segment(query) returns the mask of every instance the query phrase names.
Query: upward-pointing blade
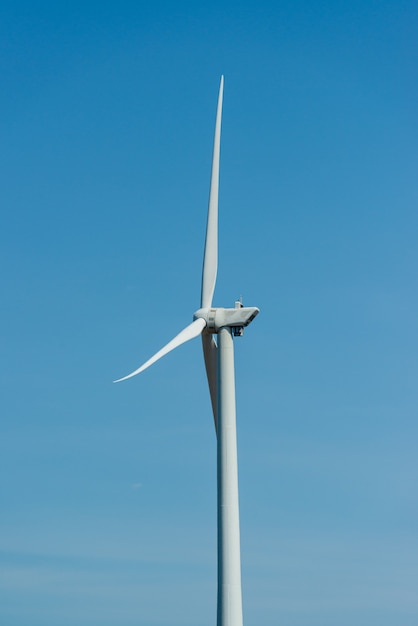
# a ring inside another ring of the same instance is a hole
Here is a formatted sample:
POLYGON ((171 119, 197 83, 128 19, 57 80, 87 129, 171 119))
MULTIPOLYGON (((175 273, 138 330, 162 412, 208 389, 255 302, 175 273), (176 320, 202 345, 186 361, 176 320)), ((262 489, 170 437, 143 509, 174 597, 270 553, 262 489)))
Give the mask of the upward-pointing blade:
POLYGON ((153 356, 140 367, 128 375, 124 377, 114 381, 115 383, 123 381, 132 377, 140 373, 171 351, 182 344, 200 335, 206 324, 205 320, 198 318, 189 325, 153 356))
POLYGON ((224 79, 222 75, 220 83, 215 130, 212 167, 209 201, 205 246, 202 277, 201 308, 207 308, 211 307, 216 282, 218 258, 218 201, 219 179, 220 145, 221 123, 224 79))

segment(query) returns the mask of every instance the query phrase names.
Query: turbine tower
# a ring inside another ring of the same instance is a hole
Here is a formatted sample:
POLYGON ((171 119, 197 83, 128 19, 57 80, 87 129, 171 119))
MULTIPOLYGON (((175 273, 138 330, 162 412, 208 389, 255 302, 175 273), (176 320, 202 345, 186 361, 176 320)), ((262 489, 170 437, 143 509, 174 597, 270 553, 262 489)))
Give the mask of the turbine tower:
POLYGON ((202 277, 201 300, 200 307, 193 315, 193 322, 140 367, 128 375, 115 381, 120 382, 138 374, 178 346, 200 335, 202 339, 204 357, 213 411, 217 441, 217 495, 218 529, 218 581, 217 626, 242 626, 242 608, 238 484, 234 358, 233 336, 241 336, 247 326, 259 312, 258 307, 244 307, 241 302, 236 302, 234 308, 221 308, 212 306, 217 274, 218 256, 218 201, 221 123, 224 80, 221 76, 216 119, 208 213, 202 277))

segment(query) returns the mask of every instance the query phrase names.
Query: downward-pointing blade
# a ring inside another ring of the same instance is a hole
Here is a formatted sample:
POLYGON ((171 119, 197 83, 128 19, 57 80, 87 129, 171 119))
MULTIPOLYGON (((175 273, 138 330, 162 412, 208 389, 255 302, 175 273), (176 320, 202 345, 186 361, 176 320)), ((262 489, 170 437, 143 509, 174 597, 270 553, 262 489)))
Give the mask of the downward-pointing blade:
POLYGON ((206 323, 202 318, 198 318, 189 325, 153 356, 140 367, 128 375, 124 377, 114 381, 115 383, 120 382, 135 376, 143 371, 171 351, 182 344, 198 336, 202 331, 206 325, 206 323))
POLYGON ((203 308, 211 307, 216 282, 218 258, 218 202, 219 180, 220 144, 221 124, 224 80, 222 75, 221 79, 218 100, 213 153, 211 180, 205 246, 202 277, 201 306, 203 308))
POLYGON ((205 365, 211 400, 215 426, 215 430, 217 430, 217 345, 214 339, 214 336, 206 331, 202 331, 202 341, 205 365))

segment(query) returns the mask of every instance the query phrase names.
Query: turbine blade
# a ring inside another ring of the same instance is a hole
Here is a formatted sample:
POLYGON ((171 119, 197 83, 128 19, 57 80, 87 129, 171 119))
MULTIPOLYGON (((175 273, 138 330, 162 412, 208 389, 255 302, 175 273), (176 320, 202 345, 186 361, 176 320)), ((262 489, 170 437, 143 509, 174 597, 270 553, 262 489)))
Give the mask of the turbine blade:
POLYGON ((189 325, 153 356, 140 367, 128 375, 124 377, 114 381, 115 383, 120 382, 135 376, 143 371, 171 351, 182 344, 198 336, 202 331, 206 325, 206 321, 201 318, 198 318, 189 325))
POLYGON ((202 277, 201 308, 207 308, 211 307, 216 282, 218 259, 218 202, 219 180, 220 144, 221 124, 224 80, 223 76, 221 76, 220 86, 218 100, 215 130, 212 166, 208 212, 202 277))
POLYGON ((202 341, 205 365, 211 400, 214 419, 215 429, 217 432, 217 345, 212 334, 206 331, 202 332, 202 341))

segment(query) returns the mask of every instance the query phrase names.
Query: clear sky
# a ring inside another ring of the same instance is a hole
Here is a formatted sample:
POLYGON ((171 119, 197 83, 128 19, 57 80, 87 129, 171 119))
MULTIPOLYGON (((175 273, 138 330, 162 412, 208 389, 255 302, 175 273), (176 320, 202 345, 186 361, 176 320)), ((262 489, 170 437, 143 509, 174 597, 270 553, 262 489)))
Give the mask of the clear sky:
POLYGON ((418 390, 418 247, 418 82, 417 3, 412 1, 161 2, 73 2, 0 2, 1 80, 0 377, 0 624, 12 626, 212 626, 216 616, 216 458, 215 437, 199 339, 186 344, 135 379, 114 386, 111 381, 133 370, 189 323, 198 304, 216 103, 220 74, 226 75, 221 158, 219 274, 214 304, 230 307, 239 296, 262 311, 236 347, 244 618, 247 626, 415 626, 418 622, 418 390))

